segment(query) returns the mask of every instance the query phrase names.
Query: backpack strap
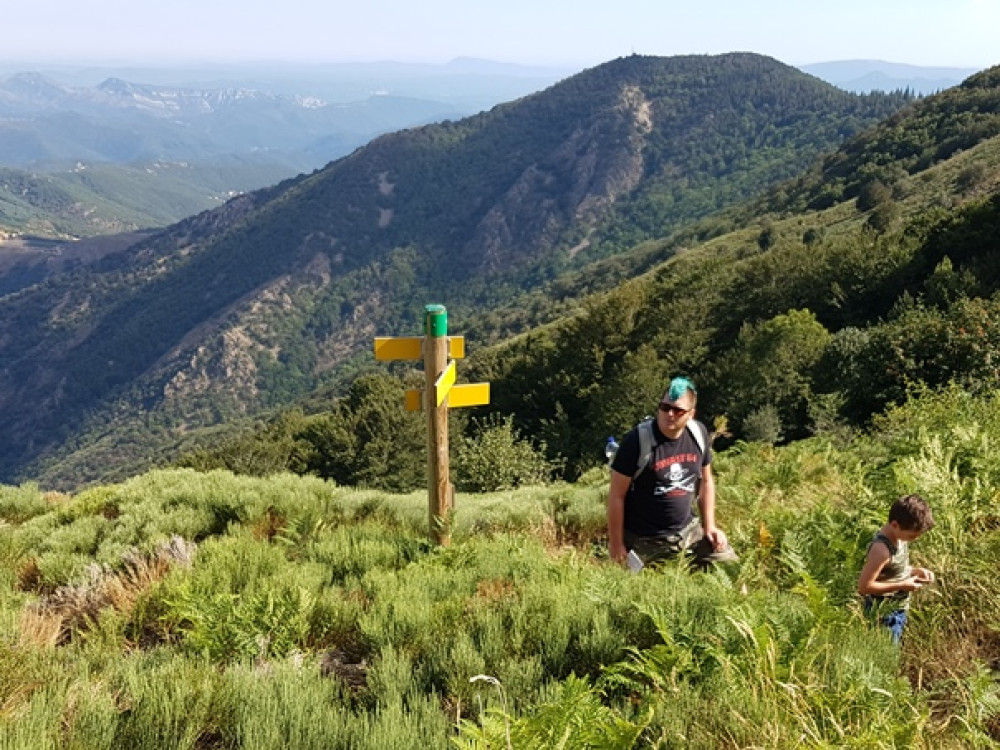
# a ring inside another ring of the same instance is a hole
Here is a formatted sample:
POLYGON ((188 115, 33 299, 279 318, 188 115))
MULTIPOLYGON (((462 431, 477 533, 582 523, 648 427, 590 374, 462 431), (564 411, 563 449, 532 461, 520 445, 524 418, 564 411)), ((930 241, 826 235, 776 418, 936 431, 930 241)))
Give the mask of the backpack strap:
MULTIPOLYGON (((641 422, 637 425, 639 441, 639 456, 635 473, 633 475, 633 482, 646 469, 651 459, 654 448, 653 419, 648 419, 641 422)), ((697 445, 701 454, 705 454, 707 442, 707 429, 698 421, 691 419, 686 427, 697 445)))
POLYGON ((701 423, 694 419, 690 419, 686 427, 687 431, 690 433, 698 446, 701 454, 704 455, 706 451, 707 437, 707 428, 701 423))
POLYGON ((639 423, 637 427, 639 442, 639 455, 636 470, 633 476, 633 481, 645 470, 651 459, 654 448, 654 440, 652 424, 652 419, 648 419, 639 423))

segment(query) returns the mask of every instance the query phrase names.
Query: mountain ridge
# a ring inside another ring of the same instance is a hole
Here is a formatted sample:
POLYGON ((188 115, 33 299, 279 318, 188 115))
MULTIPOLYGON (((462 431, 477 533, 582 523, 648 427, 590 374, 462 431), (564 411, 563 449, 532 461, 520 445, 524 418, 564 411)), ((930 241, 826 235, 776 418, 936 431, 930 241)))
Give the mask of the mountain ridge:
POLYGON ((0 333, 10 364, 0 375, 4 433, 25 438, 3 449, 7 467, 22 465, 74 435, 83 419, 140 413, 175 440, 191 429, 285 403, 345 373, 351 357, 368 348, 372 335, 404 331, 416 322, 416 304, 435 294, 451 299, 457 312, 487 309, 570 268, 619 252, 608 228, 624 226, 613 214, 624 204, 655 209, 636 236, 661 234, 762 189, 857 129, 902 106, 904 99, 851 96, 768 57, 737 54, 712 57, 624 58, 596 67, 542 92, 461 121, 424 126, 384 136, 322 170, 243 197, 177 225, 103 262, 86 292, 74 278, 59 277, 0 303, 6 310, 0 333), (37 317, 46 300, 59 300, 57 318, 37 317), (211 330, 199 342, 188 335, 201 325, 211 330), (35 403, 30 415, 16 405, 35 403))
POLYGON ((0 153, 0 161, 8 167, 39 168, 49 164, 94 160, 122 163, 157 160, 208 159, 239 154, 248 159, 263 151, 272 160, 284 157, 292 168, 311 162, 312 169, 346 153, 349 149, 332 152, 323 160, 303 156, 338 137, 355 147, 364 144, 372 135, 463 114, 447 104, 409 97, 386 99, 370 96, 354 103, 329 103, 317 97, 275 93, 249 88, 186 88, 137 83, 110 77, 94 87, 69 87, 58 84, 37 73, 25 73, 0 81, 0 132, 9 143, 0 153), (388 110, 386 103, 393 102, 396 111, 388 110))
MULTIPOLYGON (((76 202, 97 205, 94 224, 35 205, 0 209, 0 232, 46 236, 88 236, 118 228, 129 230, 161 226, 217 204, 219 195, 263 186, 298 172, 310 171, 361 145, 374 134, 475 112, 462 90, 478 80, 484 93, 506 80, 523 82, 509 92, 508 99, 528 92, 533 81, 538 88, 571 71, 461 57, 443 65, 391 64, 346 64, 314 67, 274 66, 269 77, 252 66, 217 66, 198 73, 198 67, 154 69, 73 69, 48 66, 16 72, 0 82, 0 111, 16 118, 5 125, 0 115, 0 163, 41 174, 68 192, 78 192, 64 181, 64 174, 80 166, 127 162, 119 178, 104 168, 95 195, 80 195, 76 202), (153 176, 142 183, 138 170, 155 161, 193 162, 192 175, 205 175, 191 186, 185 178, 165 188, 153 176), (164 125, 175 114, 192 120, 180 132, 164 125), (128 181, 129 205, 123 205, 113 183, 128 181), (135 212, 133 203, 147 193, 152 210, 135 212), (167 191, 176 195, 177 206, 155 196, 167 191), (329 114, 311 124, 306 120, 327 109, 329 114), (198 124, 198 119, 214 118, 209 130, 198 124), (432 81, 450 81, 450 88, 436 88, 432 81), (330 73, 326 85, 317 77, 320 70, 330 73), (315 111, 303 119, 301 109, 315 111), (297 71, 298 80, 284 79, 297 71), (152 120, 133 120, 147 114, 152 120)), ((907 66, 879 61, 841 61, 800 67, 846 89, 904 89, 922 94, 954 84, 972 69, 907 66), (928 87, 900 81, 847 85, 844 78, 862 74, 876 75, 949 76, 928 87)), ((495 97, 480 104, 483 109, 501 99, 498 88, 495 97)))
POLYGON ((887 91, 908 89, 918 94, 929 95, 954 86, 983 69, 979 68, 952 66, 920 66, 880 60, 868 60, 858 59, 824 62, 801 65, 800 69, 847 90, 862 93, 878 90, 887 91))

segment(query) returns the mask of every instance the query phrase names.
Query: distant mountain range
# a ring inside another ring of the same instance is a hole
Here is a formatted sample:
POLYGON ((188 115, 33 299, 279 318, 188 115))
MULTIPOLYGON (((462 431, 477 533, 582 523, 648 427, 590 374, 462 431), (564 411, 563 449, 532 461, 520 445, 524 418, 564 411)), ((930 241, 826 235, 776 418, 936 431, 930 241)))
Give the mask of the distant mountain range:
MULTIPOLYGON (((81 237, 162 226, 219 204, 228 197, 316 169, 387 132, 465 116, 548 87, 571 71, 461 58, 444 65, 403 64, 393 62, 319 65, 261 64, 194 66, 167 68, 113 68, 46 66, 24 69, 11 62, 0 65, 0 236, 81 237)), ((924 94, 959 83, 972 69, 926 68, 873 61, 847 61, 804 66, 805 71, 848 91, 903 90, 924 94)))
POLYGON ((13 69, 0 83, 0 235, 37 235, 43 237, 79 237, 165 225, 219 204, 234 194, 276 183, 285 178, 321 167, 386 132, 464 116, 535 91, 556 81, 562 72, 474 60, 457 60, 446 66, 384 64, 306 67, 280 65, 167 69, 86 69, 52 67, 26 72, 13 69))
POLYGON ((577 68, 531 66, 471 58, 459 58, 444 64, 403 63, 390 61, 376 62, 303 64, 277 61, 262 63, 222 63, 163 66, 96 66, 43 64, 0 60, 0 77, 33 70, 67 86, 92 87, 109 78, 114 78, 173 88, 194 89, 252 89, 271 93, 320 99, 335 105, 363 101, 378 93, 440 102, 468 115, 537 91, 578 72, 577 68))
POLYGON ((38 73, 19 73, 0 82, 0 165, 36 169, 68 167, 78 162, 134 163, 152 161, 208 161, 237 155, 263 162, 282 163, 295 170, 315 168, 370 140, 376 134, 465 114, 452 106, 427 100, 395 96, 375 96, 350 104, 331 104, 313 97, 278 94, 247 88, 197 89, 133 83, 112 77, 91 88, 63 86, 38 73))
POLYGON ((863 93, 882 91, 908 90, 917 95, 929 95, 954 86, 980 70, 979 68, 918 66, 875 60, 849 60, 818 63, 800 66, 803 71, 816 76, 845 90, 863 93))

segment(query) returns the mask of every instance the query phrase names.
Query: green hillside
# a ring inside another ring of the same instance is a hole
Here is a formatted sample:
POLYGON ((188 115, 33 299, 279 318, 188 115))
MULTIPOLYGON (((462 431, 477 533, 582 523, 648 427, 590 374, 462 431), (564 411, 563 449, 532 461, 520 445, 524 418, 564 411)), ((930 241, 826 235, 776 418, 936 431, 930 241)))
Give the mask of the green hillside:
POLYGON ((979 393, 1000 387, 994 363, 998 355, 998 230, 1000 226, 1000 138, 991 137, 937 165, 902 176, 878 199, 863 206, 863 195, 822 210, 761 215, 752 224, 707 241, 605 295, 593 297, 576 315, 546 328, 539 328, 476 358, 469 378, 493 381, 495 409, 515 415, 517 425, 583 470, 603 436, 626 428, 645 413, 670 373, 688 373, 700 384, 699 411, 706 419, 725 418, 725 431, 775 440, 803 437, 822 424, 841 421, 860 425, 920 384, 935 388, 954 382, 979 393))
POLYGON ((71 496, 43 492, 37 486, 0 487, 0 665, 0 742, 8 747, 194 748, 552 748, 583 749, 756 747, 989 748, 1000 745, 1000 686, 996 674, 1000 601, 994 581, 1000 545, 994 489, 1000 481, 1000 402, 954 390, 914 400, 880 420, 872 433, 838 441, 817 437, 783 448, 744 442, 716 455, 719 517, 742 559, 712 573, 690 573, 677 564, 633 575, 605 561, 603 532, 606 473, 597 470, 585 484, 540 486, 490 494, 458 494, 454 546, 434 549, 426 540, 426 497, 340 487, 311 477, 240 478, 225 472, 159 471, 71 496), (918 490, 932 506, 937 525, 913 545, 913 562, 936 571, 938 584, 916 592, 902 648, 867 622, 853 590, 867 543, 896 496, 918 490))
MULTIPOLYGON (((873 185, 880 185, 893 190, 899 182, 1000 134, 1000 70, 993 68, 972 76, 960 85, 922 102, 911 111, 895 115, 851 141, 850 145, 821 161, 816 169, 804 176, 779 199, 782 209, 822 208, 849 198, 860 197, 866 188, 870 191, 873 185)), ((973 163, 961 178, 964 183, 976 182, 982 175, 973 163)))
MULTIPOLYGON (((767 92, 807 90, 813 79, 782 77, 772 60, 738 55, 718 58, 625 58, 547 92, 467 121, 388 136, 325 170, 238 199, 89 265, 0 298, 0 435, 6 435, 4 472, 39 478, 0 490, 0 745, 21 748, 554 748, 587 750, 641 748, 994 748, 1000 746, 1000 505, 1000 76, 992 69, 863 130, 794 178, 764 189, 785 167, 781 160, 726 173, 673 201, 666 135, 643 124, 671 110, 661 93, 678 73, 676 111, 700 144, 734 106, 778 114, 767 92), (741 559, 706 573, 687 570, 681 560, 634 575, 607 561, 605 443, 654 408, 669 376, 689 374, 698 385, 698 417, 713 426, 718 519, 741 559), (402 391, 423 376, 407 364, 375 366, 369 351, 374 334, 419 334, 419 313, 429 300, 448 304, 451 332, 467 336, 461 380, 491 382, 491 406, 451 412, 451 467, 457 491, 452 547, 433 547, 428 535, 423 416, 402 410, 402 391), (912 562, 936 572, 936 583, 915 592, 905 639, 899 648, 865 617, 855 590, 868 543, 896 497, 912 492, 928 499, 936 525, 912 545, 912 562), (783 81, 732 99, 710 118, 696 102, 716 76, 769 81, 769 70, 783 81)), ((805 114, 801 131, 840 127, 805 114)), ((715 134, 723 151, 738 142, 728 126, 715 134)), ((891 105, 890 100, 836 100, 846 107, 891 105)), ((756 122, 748 133, 796 133, 756 122)))
MULTIPOLYGON (((622 433, 648 413, 670 375, 688 373, 699 386, 699 414, 728 440, 741 437, 780 442, 861 425, 915 389, 958 385, 978 394, 1000 388, 995 362, 1000 355, 997 249, 1000 222, 1000 138, 993 136, 922 169, 916 164, 865 204, 867 191, 822 210, 765 213, 770 203, 799 201, 812 188, 791 182, 756 204, 755 218, 748 223, 744 206, 712 218, 670 239, 646 244, 523 297, 516 308, 479 314, 464 333, 475 342, 528 322, 555 299, 574 300, 586 290, 652 268, 609 292, 593 295, 564 318, 494 346, 473 349, 461 372, 467 380, 492 382, 492 403, 471 423, 455 425, 471 437, 493 434, 481 414, 512 419, 511 428, 530 438, 554 470, 571 480, 598 463, 605 436, 622 433)), ((414 461, 424 448, 420 428, 390 415, 402 398, 403 383, 386 380, 377 388, 364 380, 329 413, 329 401, 306 405, 320 416, 276 422, 232 438, 194 463, 253 472, 271 463, 348 482, 375 482, 388 473, 360 443, 345 438, 377 419, 383 433, 392 434, 394 459, 414 461), (257 468, 237 461, 253 447, 257 468)), ((956 138, 983 131, 983 121, 961 111, 990 112, 1000 93, 994 88, 991 101, 976 84, 915 104, 908 119, 895 125, 900 137, 914 140, 942 110, 952 111, 958 123, 939 123, 956 138)), ((82 472, 104 448, 83 452, 51 476, 69 478, 82 472)), ((886 154, 871 150, 872 163, 883 163, 886 154)), ((365 441, 378 441, 378 431, 367 431, 365 441)), ((421 486, 423 478, 414 472, 411 487, 421 486)), ((878 140, 866 132, 856 141, 878 140)), ((858 151, 853 140, 842 151, 858 151)))
MULTIPOLYGON (((0 347, 10 363, 0 375, 0 464, 9 476, 52 450, 63 452, 109 438, 115 460, 94 459, 75 481, 88 481, 129 455, 163 456, 194 430, 281 407, 326 387, 347 384, 375 333, 402 332, 418 324, 419 312, 430 297, 447 301, 457 318, 476 324, 478 317, 646 236, 660 236, 798 172, 849 135, 904 106, 904 97, 850 95, 773 60, 748 53, 713 57, 623 58, 580 74, 548 90, 462 121, 419 128, 385 136, 321 171, 239 199, 174 227, 102 263, 0 300, 0 347)), ((559 314, 560 304, 544 297, 532 305, 532 318, 495 327, 495 339, 559 314)))
POLYGON ((518 426, 584 469, 603 437, 626 428, 648 411, 670 373, 690 373, 700 385, 699 411, 710 420, 725 416, 729 431, 774 439, 802 437, 824 419, 861 424, 919 382, 935 387, 954 381, 977 392, 996 388, 997 318, 995 260, 1000 202, 995 195, 949 212, 927 226, 900 223, 893 234, 879 235, 862 226, 838 236, 832 223, 822 243, 802 243, 802 235, 825 225, 795 218, 772 225, 778 242, 764 253, 759 248, 760 230, 725 235, 586 305, 576 316, 476 356, 467 377, 492 381, 495 409, 517 415, 518 426), (750 428, 765 418, 774 426, 765 434, 750 428))
POLYGON ((218 206, 237 192, 259 188, 290 176, 288 168, 280 165, 258 164, 230 159, 230 163, 211 164, 157 163, 138 165, 89 164, 70 171, 37 173, 0 167, 0 235, 20 236, 25 235, 65 239, 117 233, 169 225, 193 214, 218 206))
MULTIPOLYGON (((474 313, 458 305, 461 334, 483 344, 520 329, 526 332, 493 347, 470 347, 471 359, 463 365, 463 378, 492 382, 492 405, 479 411, 478 423, 455 425, 473 438, 483 430, 482 411, 513 419, 512 427, 545 449, 546 461, 573 480, 599 461, 599 448, 608 434, 620 434, 648 412, 664 381, 672 374, 689 373, 700 387, 699 414, 729 436, 781 442, 846 425, 863 425, 888 405, 906 398, 907 390, 956 383, 979 393, 996 387, 997 193, 1000 185, 1000 138, 988 136, 997 116, 990 108, 1000 94, 980 82, 991 80, 989 71, 969 85, 914 104, 894 127, 898 138, 919 141, 930 120, 969 147, 925 165, 913 161, 890 185, 858 178, 858 194, 824 208, 788 210, 811 201, 812 187, 803 181, 786 183, 748 207, 740 205, 515 297, 515 305, 474 313), (568 313, 544 327, 537 324, 560 311, 568 313)), ((214 459, 203 457, 199 465, 236 466, 225 455, 240 454, 249 442, 296 446, 297 454, 277 452, 261 460, 350 482, 382 475, 362 445, 343 437, 401 399, 402 382, 353 390, 329 415, 332 393, 301 402, 316 417, 257 427, 233 423, 246 437, 230 437, 214 459)), ((70 486, 113 455, 123 476, 148 462, 150 422, 95 420, 70 460, 64 454, 31 472, 70 486)), ((419 455, 424 446, 420 430, 379 417, 385 430, 394 435, 396 457, 419 455)), ((219 446, 219 432, 170 434, 170 422, 158 421, 159 436, 173 451, 190 451, 200 443, 219 446)), ((403 254, 384 266, 379 276, 386 300, 391 289, 417 288, 403 254)), ((419 324, 405 316, 363 333, 417 332, 419 324)), ((864 150, 858 144, 891 141, 879 138, 886 125, 848 142, 839 154, 864 150)), ((861 175, 890 160, 891 153, 868 148, 870 161, 858 164, 861 175)), ((346 316, 356 310, 354 301, 341 308, 346 316)))

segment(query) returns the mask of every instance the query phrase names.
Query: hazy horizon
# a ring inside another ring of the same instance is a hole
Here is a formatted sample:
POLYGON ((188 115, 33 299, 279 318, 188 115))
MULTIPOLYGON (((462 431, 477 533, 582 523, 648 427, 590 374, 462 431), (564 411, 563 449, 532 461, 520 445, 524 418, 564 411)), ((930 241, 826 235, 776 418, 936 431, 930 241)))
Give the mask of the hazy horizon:
POLYGON ((210 3, 182 0, 148 7, 123 0, 105 0, 98 9, 67 0, 41 0, 15 4, 4 12, 4 42, 0 60, 28 64, 98 66, 160 66, 230 64, 307 64, 387 62, 443 64, 461 57, 552 68, 579 69, 633 53, 662 56, 746 51, 767 55, 796 66, 835 61, 874 60, 928 67, 983 68, 1000 63, 994 37, 1000 25, 1000 0, 883 0, 877 3, 846 0, 833 6, 778 0, 755 4, 724 0, 684 7, 659 0, 625 0, 613 6, 596 0, 542 3, 510 0, 501 5, 474 6, 454 0, 432 0, 419 4, 388 0, 377 6, 354 5, 339 8, 313 0, 289 0, 281 4, 228 0, 210 3))

